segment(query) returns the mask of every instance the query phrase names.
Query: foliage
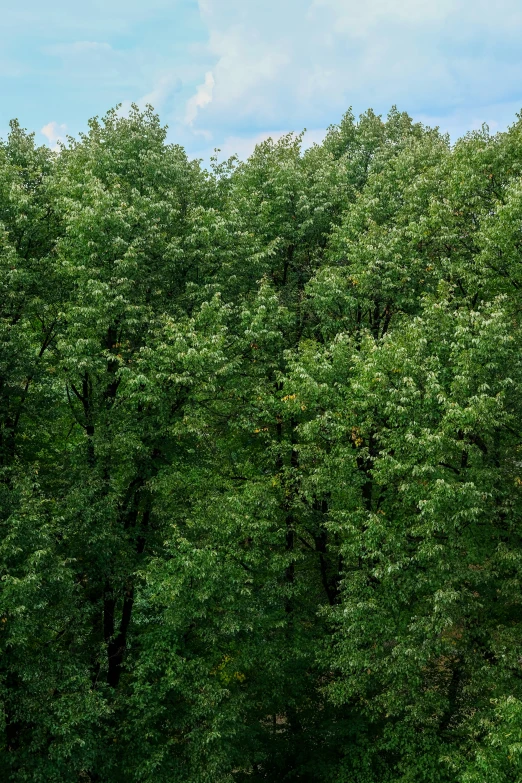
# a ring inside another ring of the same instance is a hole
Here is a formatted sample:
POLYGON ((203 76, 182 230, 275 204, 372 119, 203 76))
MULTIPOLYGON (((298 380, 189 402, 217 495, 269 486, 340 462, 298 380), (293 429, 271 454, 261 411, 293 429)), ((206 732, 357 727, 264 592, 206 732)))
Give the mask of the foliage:
POLYGON ((0 149, 0 641, 1 755, 7 781, 38 783, 228 783, 257 780, 344 783, 516 783, 522 776, 522 539, 522 442, 521 217, 522 122, 492 137, 485 127, 455 143, 393 109, 385 121, 370 111, 357 120, 349 111, 320 144, 302 152, 300 135, 262 142, 245 163, 233 158, 204 170, 171 143, 153 110, 133 108, 126 118, 112 111, 55 154, 40 146, 14 122, 0 149))

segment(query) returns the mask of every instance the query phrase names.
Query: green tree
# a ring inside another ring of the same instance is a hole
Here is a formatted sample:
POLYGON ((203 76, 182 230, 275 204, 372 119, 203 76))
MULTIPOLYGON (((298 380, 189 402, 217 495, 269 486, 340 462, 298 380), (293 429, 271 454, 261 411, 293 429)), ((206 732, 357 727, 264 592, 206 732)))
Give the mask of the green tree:
POLYGON ((302 152, 300 134, 264 141, 246 161, 213 159, 208 172, 172 143, 151 107, 124 116, 113 110, 55 153, 39 147, 15 122, 0 149, 0 586, 0 680, 3 768, 12 783, 318 781, 344 783, 479 783, 514 783, 520 779, 521 436, 520 120, 506 133, 474 132, 451 146, 448 139, 393 108, 385 119, 369 111, 356 120, 350 110, 322 143, 302 152))

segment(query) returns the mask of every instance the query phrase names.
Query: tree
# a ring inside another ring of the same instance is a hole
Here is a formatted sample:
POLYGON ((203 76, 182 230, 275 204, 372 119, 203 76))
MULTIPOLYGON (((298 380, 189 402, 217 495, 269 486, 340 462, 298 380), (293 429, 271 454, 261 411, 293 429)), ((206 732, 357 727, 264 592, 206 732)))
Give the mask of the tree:
POLYGON ((452 146, 447 138, 392 108, 386 120, 369 111, 357 120, 350 111, 322 142, 303 153, 299 134, 262 142, 247 161, 214 159, 208 172, 171 143, 153 110, 134 107, 126 117, 113 110, 55 153, 39 147, 15 122, 0 149, 1 280, 0 403, 0 569, 0 689, 3 706, 2 760, 9 780, 37 783, 297 781, 513 783, 520 778, 520 428, 520 120, 505 135, 476 131, 452 146))

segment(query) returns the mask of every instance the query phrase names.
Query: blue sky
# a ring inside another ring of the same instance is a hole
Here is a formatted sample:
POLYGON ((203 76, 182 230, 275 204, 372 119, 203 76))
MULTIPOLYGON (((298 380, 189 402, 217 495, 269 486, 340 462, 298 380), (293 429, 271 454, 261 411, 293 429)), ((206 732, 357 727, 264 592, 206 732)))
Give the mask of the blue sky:
POLYGON ((383 114, 395 103, 417 119, 439 126, 454 138, 486 121, 494 131, 508 127, 522 107, 522 0, 312 0, 84 0, 81 4, 66 0, 45 4, 39 0, 5 3, 0 31, 0 135, 5 136, 10 117, 17 117, 26 128, 36 131, 39 142, 55 145, 57 138, 85 129, 87 119, 119 103, 152 103, 169 127, 169 139, 184 145, 190 156, 208 158, 214 147, 221 147, 221 157, 236 152, 245 157, 258 140, 306 127, 308 144, 323 137, 327 125, 338 121, 349 105, 358 113, 370 107, 383 114))

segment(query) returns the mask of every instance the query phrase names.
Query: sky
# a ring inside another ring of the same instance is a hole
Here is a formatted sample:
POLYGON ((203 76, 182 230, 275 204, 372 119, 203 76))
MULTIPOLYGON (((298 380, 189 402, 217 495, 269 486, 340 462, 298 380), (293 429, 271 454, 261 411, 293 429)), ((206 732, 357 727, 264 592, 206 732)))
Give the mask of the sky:
POLYGON ((69 0, 8 2, 0 0, 2 23, 0 29, 0 136, 6 137, 9 119, 15 117, 42 142, 54 147, 58 140, 86 129, 88 117, 103 115, 110 108, 122 103, 122 113, 134 102, 141 106, 151 102, 168 128, 168 140, 184 145, 190 157, 208 159, 217 146, 221 159, 235 153, 245 158, 260 140, 306 129, 305 145, 322 139, 329 124, 337 123, 350 105, 357 115, 370 107, 384 115, 394 104, 425 124, 438 126, 454 139, 486 122, 492 131, 506 129, 522 108, 522 0, 331 0, 84 0, 81 4, 69 0))

